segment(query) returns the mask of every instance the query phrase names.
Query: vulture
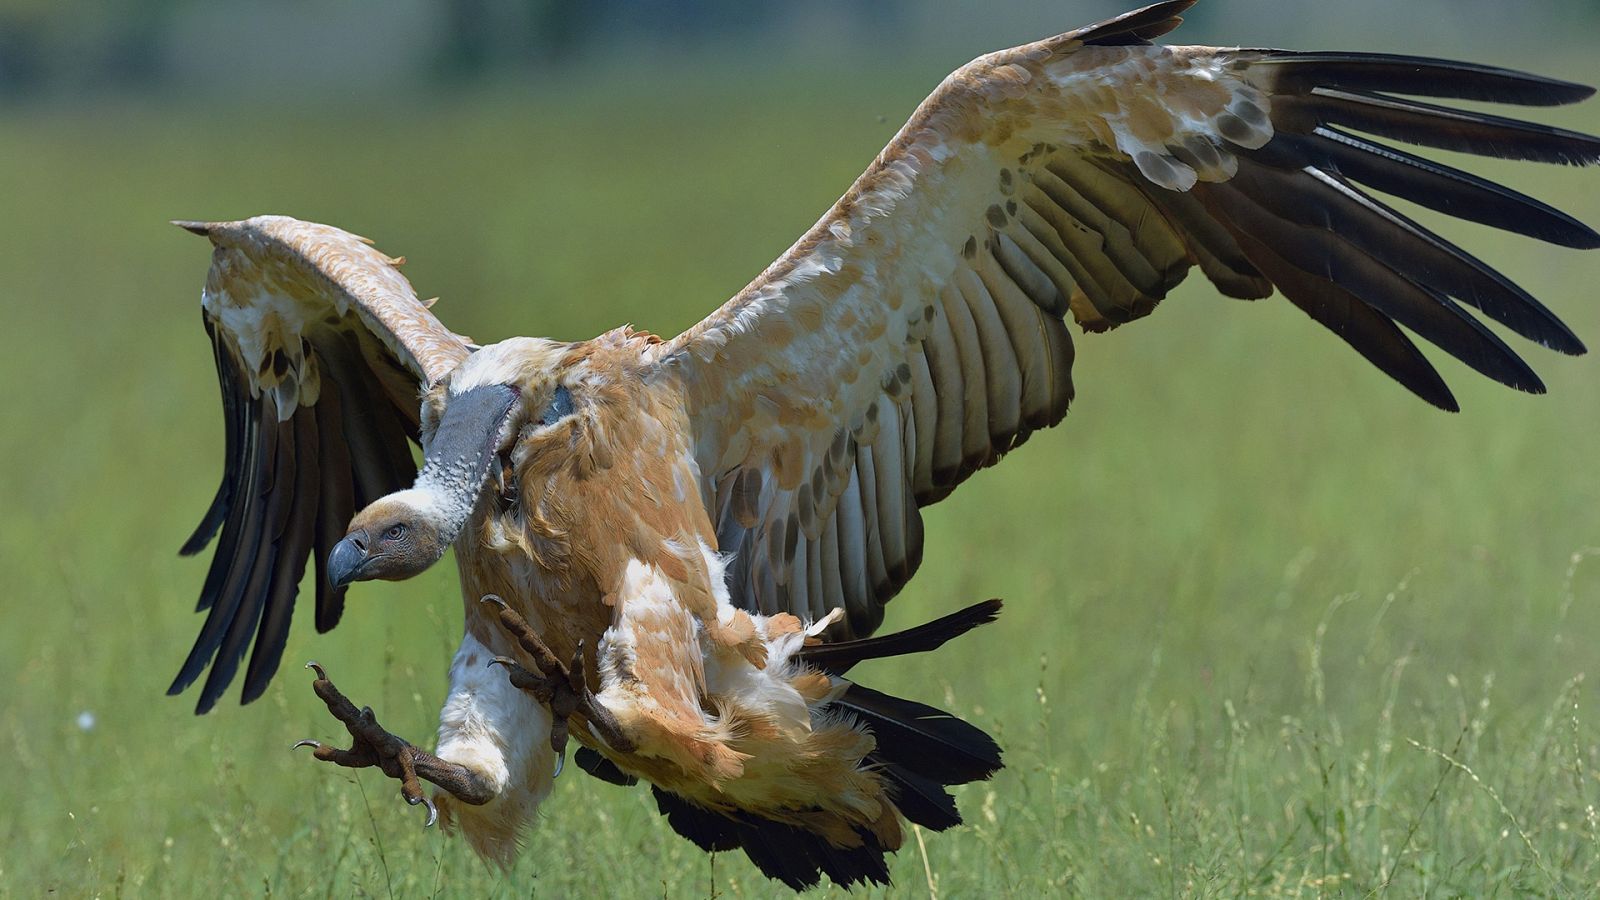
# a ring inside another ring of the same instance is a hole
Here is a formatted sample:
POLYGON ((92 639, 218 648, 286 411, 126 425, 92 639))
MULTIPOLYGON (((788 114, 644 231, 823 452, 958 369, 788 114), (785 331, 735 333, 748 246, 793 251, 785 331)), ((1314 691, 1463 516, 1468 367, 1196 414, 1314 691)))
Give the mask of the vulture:
POLYGON ((577 343, 518 336, 481 346, 444 326, 385 253, 334 227, 272 215, 232 222, 177 222, 214 245, 202 299, 227 421, 223 483, 183 554, 219 539, 199 600, 205 623, 170 692, 182 692, 207 671, 197 711, 211 709, 245 662, 242 701, 258 699, 278 668, 308 558, 318 631, 337 625, 350 582, 415 576, 454 547, 466 614, 432 753, 386 730, 316 667, 313 689, 352 736, 348 750, 307 741, 322 762, 380 769, 489 859, 508 863, 558 771, 570 735, 584 770, 620 784, 648 781, 670 826, 707 851, 741 849, 762 872, 797 889, 820 882, 884 882, 907 821, 938 831, 961 821, 948 787, 988 777, 1001 766, 1000 748, 978 728, 948 713, 847 680, 854 662, 930 651, 999 613, 993 600, 894 635, 874 636, 887 604, 920 566, 924 510, 1041 429, 1061 422, 1074 395, 1072 322, 1092 334, 1144 317, 1194 269, 1229 298, 1284 297, 1398 383, 1436 407, 1458 409, 1450 390, 1414 342, 1420 337, 1489 378, 1524 392, 1543 392, 1539 378, 1484 320, 1562 354, 1585 349, 1558 317, 1508 278, 1376 195, 1567 247, 1597 248, 1600 234, 1549 205, 1407 147, 1570 165, 1600 162, 1600 138, 1448 104, 1449 100, 1553 107, 1590 97, 1589 86, 1474 63, 1382 54, 1156 45, 1194 0, 1169 0, 1075 31, 979 57, 946 78, 835 205, 780 258, 707 318, 671 340, 625 326, 577 343))

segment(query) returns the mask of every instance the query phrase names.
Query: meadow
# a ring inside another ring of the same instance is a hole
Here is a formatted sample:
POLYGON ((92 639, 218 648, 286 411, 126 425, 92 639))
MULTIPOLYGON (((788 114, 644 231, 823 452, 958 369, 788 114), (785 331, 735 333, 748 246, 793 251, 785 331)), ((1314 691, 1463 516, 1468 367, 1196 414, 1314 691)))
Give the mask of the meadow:
MULTIPOLYGON (((669 830, 645 791, 613 788, 569 767, 511 872, 490 869, 404 804, 381 774, 327 768, 287 749, 298 738, 343 739, 297 665, 313 657, 396 733, 429 745, 462 615, 451 563, 411 583, 356 586, 339 629, 319 636, 302 610, 277 680, 262 701, 193 717, 193 696, 162 696, 201 622, 191 611, 206 564, 174 553, 209 500, 221 469, 222 419, 196 308, 209 248, 164 221, 280 212, 345 226, 410 259, 405 271, 450 326, 485 342, 518 333, 581 339, 622 322, 673 335, 730 295, 806 228, 856 175, 943 69, 616 81, 386 103, 295 102, 14 110, 0 120, 0 280, 5 296, 0 446, 0 755, 6 759, 0 835, 0 893, 9 896, 782 896, 738 853, 708 857, 669 830)), ((893 862, 895 896, 1590 896, 1600 890, 1600 719, 1593 701, 1600 664, 1600 362, 1518 345, 1551 387, 1548 397, 1518 395, 1441 360, 1466 412, 1448 416, 1416 401, 1283 301, 1225 301, 1195 276, 1146 321, 1077 340, 1077 403, 1062 427, 1040 435, 927 514, 927 561, 885 623, 900 628, 992 595, 1008 600, 1001 620, 931 655, 859 670, 861 681, 949 707, 992 731, 1007 750, 1005 771, 958 794, 968 824, 911 840, 893 862)), ((1466 226, 1441 227, 1542 297, 1591 343, 1600 342, 1600 258, 1466 226)), ((1518 164, 1476 166, 1600 224, 1600 174, 1518 164)), ((1600 131, 1600 106, 1550 113, 1549 120, 1600 131)), ((1576 58, 1554 73, 1595 80, 1594 64, 1576 58)))

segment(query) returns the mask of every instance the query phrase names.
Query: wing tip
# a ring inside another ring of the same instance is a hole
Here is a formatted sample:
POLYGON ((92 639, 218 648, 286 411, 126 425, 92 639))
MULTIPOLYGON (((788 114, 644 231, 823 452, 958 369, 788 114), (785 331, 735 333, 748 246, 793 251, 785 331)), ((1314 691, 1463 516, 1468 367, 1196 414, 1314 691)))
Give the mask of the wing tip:
POLYGON ((1112 45, 1145 44, 1176 29, 1183 21, 1181 14, 1196 4, 1199 0, 1163 0, 1122 14, 1061 36, 1088 45, 1112 45))
POLYGON ((1562 106, 1581 102, 1595 95, 1595 86, 1532 72, 1441 57, 1350 51, 1317 50, 1309 51, 1273 49, 1264 51, 1257 63, 1278 68, 1296 84, 1309 85, 1307 79, 1343 81, 1387 93, 1467 99, 1524 106, 1562 106), (1308 70, 1298 77, 1289 74, 1301 68, 1308 70))
POLYGON ((176 219, 168 221, 169 223, 191 233, 202 236, 210 236, 214 223, 196 220, 187 220, 176 219))
POLYGON ((1548 105, 1568 105, 1585 101, 1593 97, 1597 90, 1596 86, 1564 79, 1545 78, 1551 91, 1552 102, 1548 105))
POLYGON ((958 615, 969 615, 975 620, 974 627, 991 623, 997 620, 1004 605, 1004 601, 1000 598, 993 598, 978 603, 958 612, 958 615))
MULTIPOLYGON (((184 670, 179 673, 166 691, 166 695, 170 697, 178 696, 188 689, 197 680, 200 670, 191 671, 187 665, 184 670)), ((197 716, 207 714, 213 707, 216 699, 202 692, 194 711, 197 716)))
POLYGON ((272 678, 276 671, 276 666, 273 671, 264 677, 252 678, 247 675, 245 683, 241 693, 240 705, 247 705, 263 696, 266 692, 272 678))
POLYGON ((1443 385, 1442 378, 1437 388, 1425 392, 1409 384, 1405 385, 1426 402, 1447 413, 1461 413, 1461 407, 1453 392, 1443 385))

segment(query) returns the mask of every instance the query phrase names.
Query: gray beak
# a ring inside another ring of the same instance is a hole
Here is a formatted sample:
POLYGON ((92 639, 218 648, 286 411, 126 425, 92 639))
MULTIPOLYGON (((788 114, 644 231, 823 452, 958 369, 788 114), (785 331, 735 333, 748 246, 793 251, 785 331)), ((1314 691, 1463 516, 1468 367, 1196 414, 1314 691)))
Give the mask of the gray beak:
POLYGON ((330 552, 327 565, 327 576, 333 588, 341 588, 358 579, 360 571, 367 561, 367 544, 365 535, 361 532, 355 532, 338 542, 330 552))

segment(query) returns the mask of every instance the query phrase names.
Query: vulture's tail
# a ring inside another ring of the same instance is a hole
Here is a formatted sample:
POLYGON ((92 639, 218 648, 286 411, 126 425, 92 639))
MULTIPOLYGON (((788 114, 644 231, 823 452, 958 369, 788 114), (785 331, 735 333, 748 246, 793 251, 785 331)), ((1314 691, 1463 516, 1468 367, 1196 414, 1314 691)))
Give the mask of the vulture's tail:
POLYGON ((863 660, 887 658, 934 650, 950 640, 976 627, 994 621, 998 616, 1003 602, 998 599, 991 599, 921 625, 888 635, 838 642, 816 644, 802 649, 797 656, 809 665, 833 675, 841 675, 863 660))
MULTIPOLYGON (((947 787, 985 779, 1001 768, 1001 749, 987 733, 958 717, 921 703, 852 684, 843 695, 823 708, 851 716, 870 729, 878 745, 863 761, 883 778, 889 795, 906 820, 938 832, 962 822, 961 816, 947 787)), ((747 814, 734 817, 699 807, 669 792, 652 787, 659 809, 674 830, 708 852, 741 849, 763 873, 799 890, 818 884, 822 873, 841 886, 867 881, 888 884, 887 854, 896 848, 882 846, 869 830, 857 830, 858 846, 839 848, 812 830, 747 814)), ((859 662, 932 650, 954 637, 997 618, 1002 601, 991 600, 914 628, 886 636, 813 646, 801 651, 800 658, 822 671, 837 675, 859 662)), ((633 783, 598 755, 580 750, 577 762, 592 774, 619 783, 633 783)))

